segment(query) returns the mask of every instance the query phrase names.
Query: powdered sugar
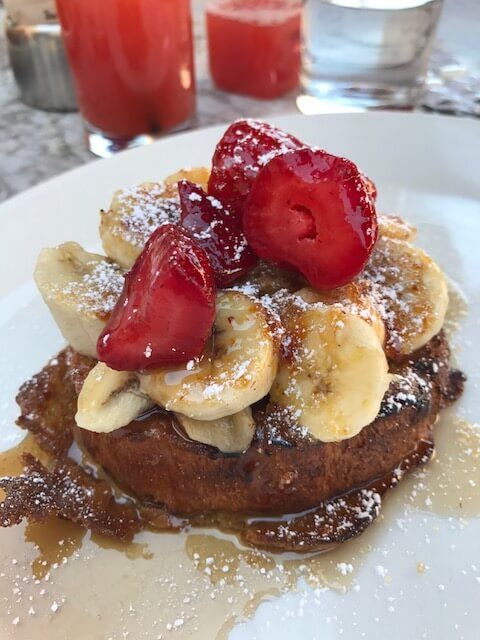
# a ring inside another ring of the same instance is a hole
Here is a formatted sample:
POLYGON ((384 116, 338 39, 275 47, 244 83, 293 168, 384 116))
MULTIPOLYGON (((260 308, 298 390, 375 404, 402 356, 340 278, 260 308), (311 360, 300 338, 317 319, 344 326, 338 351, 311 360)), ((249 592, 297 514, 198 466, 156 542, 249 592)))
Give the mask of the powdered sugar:
POLYGON ((410 345, 415 343, 416 337, 424 334, 435 319, 434 301, 430 300, 427 277, 424 272, 428 267, 428 259, 413 247, 398 239, 386 237, 379 240, 368 264, 358 280, 361 285, 367 288, 369 296, 385 324, 386 332, 386 350, 388 355, 411 350, 410 345))
POLYGON ((219 210, 223 210, 223 206, 221 202, 216 198, 212 196, 207 196, 207 199, 214 208, 219 210))
POLYGON ((272 405, 265 414, 262 423, 265 433, 266 440, 269 445, 280 443, 292 443, 304 439, 311 439, 308 429, 299 423, 301 412, 293 407, 282 407, 278 405, 272 405))
POLYGON ((149 183, 139 185, 117 192, 116 199, 116 208, 115 212, 120 226, 120 235, 128 242, 138 247, 142 248, 150 236, 156 229, 164 224, 176 224, 180 216, 180 205, 178 195, 172 195, 172 188, 168 189, 163 183, 149 183))
POLYGON ((395 375, 388 391, 383 400, 379 415, 381 417, 389 415, 393 413, 397 413, 409 406, 417 406, 422 397, 431 391, 431 382, 427 379, 422 378, 411 368, 406 368, 401 375, 395 375))
POLYGON ((245 121, 248 125, 248 129, 242 128, 240 125, 237 129, 233 129, 233 133, 237 138, 231 151, 231 157, 234 165, 241 165, 245 174, 252 177, 256 175, 261 167, 265 165, 276 156, 281 155, 293 149, 298 148, 300 143, 284 132, 280 130, 272 128, 264 123, 251 119, 239 120, 233 125, 238 124, 242 125, 245 121), (261 153, 256 157, 255 149, 265 148, 269 150, 261 153), (251 159, 250 163, 247 159, 251 159))
POLYGON ((90 313, 103 317, 110 314, 122 290, 124 282, 123 271, 117 264, 107 260, 103 260, 95 264, 89 273, 85 273, 80 281, 71 282, 63 288, 62 294, 75 300, 75 304, 81 313, 90 313))

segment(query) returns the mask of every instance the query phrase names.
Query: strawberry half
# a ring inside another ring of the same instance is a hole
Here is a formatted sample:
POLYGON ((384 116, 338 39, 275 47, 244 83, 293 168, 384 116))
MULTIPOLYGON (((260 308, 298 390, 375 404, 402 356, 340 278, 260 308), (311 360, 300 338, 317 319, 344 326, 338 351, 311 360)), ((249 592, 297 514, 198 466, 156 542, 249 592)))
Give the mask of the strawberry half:
POLYGON ((252 248, 259 257, 283 266, 298 269, 317 289, 331 289, 348 283, 362 270, 372 252, 377 236, 377 219, 374 205, 361 174, 354 163, 346 159, 329 154, 324 151, 305 148, 274 157, 259 173, 245 206, 243 221, 245 234, 252 248))
POLYGON ((169 223, 155 230, 125 279, 123 290, 114 308, 111 316, 97 343, 98 359, 114 369, 124 371, 137 371, 182 363, 201 355, 214 323, 216 290, 213 269, 205 252, 180 228, 169 223))
POLYGON ((181 224, 198 244, 204 249, 209 258, 215 273, 216 282, 219 287, 225 287, 231 284, 235 279, 251 270, 257 262, 257 258, 247 243, 240 221, 214 197, 206 194, 200 186, 186 180, 178 182, 181 210, 181 224))
POLYGON ((208 186, 208 192, 220 200, 234 215, 241 218, 245 201, 250 191, 251 186, 261 167, 276 155, 305 146, 300 140, 268 124, 253 120, 241 120, 235 122, 228 128, 216 147, 212 160, 212 168, 208 186))

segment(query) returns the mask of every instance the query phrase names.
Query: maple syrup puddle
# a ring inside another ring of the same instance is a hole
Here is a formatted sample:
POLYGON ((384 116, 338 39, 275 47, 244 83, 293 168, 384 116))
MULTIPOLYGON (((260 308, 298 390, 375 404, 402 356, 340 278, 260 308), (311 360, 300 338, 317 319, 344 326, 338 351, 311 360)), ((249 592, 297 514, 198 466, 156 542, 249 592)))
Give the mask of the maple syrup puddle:
POLYGON ((76 551, 81 548, 86 531, 74 523, 51 516, 41 523, 31 522, 26 524, 24 534, 25 542, 33 543, 38 551, 38 555, 33 561, 31 565, 33 576, 37 579, 43 579, 54 566, 66 561, 76 551))
POLYGON ((460 286, 452 278, 447 278, 447 283, 449 302, 444 322, 443 329, 449 343, 451 352, 450 357, 450 362, 452 367, 462 369, 458 359, 457 353, 459 349, 458 340, 459 332, 462 321, 468 314, 469 306, 468 301, 460 286))
MULTIPOLYGON (((436 454, 427 465, 410 473, 385 499, 394 504, 360 536, 340 545, 330 552, 306 555, 278 554, 242 547, 234 536, 197 528, 181 534, 142 531, 131 544, 91 534, 76 525, 56 518, 0 531, 0 567, 0 597, 4 598, 6 615, 0 622, 1 638, 60 637, 67 632, 70 640, 95 632, 95 637, 119 637, 128 632, 135 638, 140 627, 145 638, 154 638, 175 629, 175 637, 226 638, 236 623, 251 616, 261 602, 296 589, 301 580, 313 587, 345 591, 356 582, 356 574, 391 515, 397 516, 400 509, 422 510, 443 516, 463 518, 480 517, 480 426, 471 424, 455 416, 452 409, 446 409, 435 428, 436 454), (82 622, 77 637, 71 631, 87 610, 89 614, 82 622), (93 584, 95 589, 81 589, 86 584, 93 584)), ((21 472, 20 455, 27 451, 39 455, 34 439, 29 434, 19 446, 0 455, 1 475, 21 472)))
POLYGON ((458 331, 462 320, 468 315, 468 300, 457 283, 450 278, 448 278, 447 283, 449 299, 449 303, 443 327, 447 336, 447 338, 450 344, 455 343, 455 335, 458 331))
POLYGON ((443 410, 439 421, 435 427, 435 454, 426 467, 414 470, 409 478, 405 479, 405 488, 408 492, 408 501, 410 505, 421 510, 449 517, 465 518, 480 517, 480 425, 471 423, 454 415, 452 408, 443 410))

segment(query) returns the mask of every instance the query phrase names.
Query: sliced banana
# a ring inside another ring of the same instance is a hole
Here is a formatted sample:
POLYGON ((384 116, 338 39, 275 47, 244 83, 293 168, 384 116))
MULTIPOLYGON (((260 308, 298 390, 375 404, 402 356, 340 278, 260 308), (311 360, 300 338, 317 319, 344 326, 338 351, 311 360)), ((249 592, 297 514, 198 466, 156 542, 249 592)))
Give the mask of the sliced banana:
POLYGON ((190 438, 195 441, 215 447, 225 453, 240 453, 246 451, 250 445, 255 432, 255 422, 253 418, 251 408, 248 407, 233 415, 224 417, 213 421, 195 420, 177 413, 174 415, 190 438))
POLYGON ((159 404, 167 409, 197 420, 214 420, 235 414, 256 402, 267 394, 276 375, 278 360, 276 341, 273 336, 267 311, 260 303, 237 291, 226 291, 218 295, 216 316, 210 348, 200 361, 191 361, 180 367, 157 370, 140 376, 142 390, 159 404))
POLYGON ((337 441, 353 437, 364 427, 373 421, 378 414, 382 399, 390 383, 387 360, 375 328, 352 311, 337 305, 316 304, 292 306, 285 315, 285 326, 292 342, 290 349, 280 364, 279 371, 271 390, 271 399, 279 405, 288 409, 301 425, 305 426, 314 437, 324 442, 337 441))
POLYGON ((163 182, 146 182, 127 189, 121 189, 115 192, 109 209, 101 212, 100 231, 103 247, 107 255, 128 270, 133 264, 151 235, 162 224, 179 222, 180 211, 177 184, 180 179, 185 179, 205 185, 208 181, 209 171, 203 167, 189 170, 183 170, 171 175, 163 182))
POLYGON ((131 267, 140 253, 151 234, 160 226, 167 223, 176 223, 179 218, 179 208, 178 193, 176 185, 169 185, 162 183, 143 183, 127 189, 121 189, 115 192, 110 207, 107 211, 101 211, 100 234, 104 250, 108 256, 127 269, 131 267))
POLYGON ((386 329, 386 341, 385 346, 388 356, 392 358, 410 354, 423 346, 442 329, 448 305, 448 292, 446 278, 436 263, 421 249, 403 240, 385 237, 379 239, 374 252, 364 272, 363 276, 371 290, 374 301, 384 321, 386 329))
POLYGON ((416 234, 416 228, 398 216, 378 215, 379 238, 385 237, 402 240, 413 241, 416 234))
POLYGON ((352 283, 332 290, 324 291, 318 291, 307 286, 294 294, 299 298, 310 304, 314 304, 320 302, 326 305, 334 305, 347 311, 353 313, 370 324, 375 331, 380 342, 383 345, 385 338, 385 326, 381 316, 372 299, 368 293, 367 287, 363 287, 358 283, 352 283))
POLYGON ((54 248, 42 250, 38 258, 34 274, 34 279, 41 294, 65 339, 79 353, 96 358, 96 342, 122 289, 124 280, 122 269, 103 256, 87 252, 77 243, 69 242, 54 248))
POLYGON ((154 405, 151 399, 139 390, 139 381, 133 373, 112 370, 102 362, 98 362, 86 378, 78 398, 77 412, 75 418, 77 425, 82 428, 94 432, 109 433, 129 423, 154 405))
POLYGON ((210 175, 210 170, 205 167, 197 167, 193 168, 184 168, 168 176, 164 182, 168 185, 177 185, 178 182, 182 180, 187 180, 199 185, 207 192, 208 186, 208 182, 210 175))

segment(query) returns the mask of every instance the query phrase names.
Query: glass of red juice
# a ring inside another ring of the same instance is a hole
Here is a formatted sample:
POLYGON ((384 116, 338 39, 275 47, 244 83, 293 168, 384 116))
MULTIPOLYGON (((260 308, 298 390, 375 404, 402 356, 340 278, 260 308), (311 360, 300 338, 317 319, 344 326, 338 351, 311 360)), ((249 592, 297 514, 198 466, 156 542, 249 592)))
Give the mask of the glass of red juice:
POLYGON ((192 30, 190 0, 56 0, 60 22, 73 77, 79 105, 85 123, 89 147, 94 154, 106 157, 117 151, 151 142, 159 134, 186 127, 192 119, 195 109, 195 83, 193 61, 192 30))
POLYGON ((276 98, 298 87, 301 61, 301 0, 210 0, 207 5, 207 26, 210 72, 217 87, 226 91, 267 99, 276 98))

